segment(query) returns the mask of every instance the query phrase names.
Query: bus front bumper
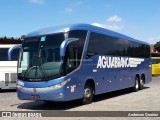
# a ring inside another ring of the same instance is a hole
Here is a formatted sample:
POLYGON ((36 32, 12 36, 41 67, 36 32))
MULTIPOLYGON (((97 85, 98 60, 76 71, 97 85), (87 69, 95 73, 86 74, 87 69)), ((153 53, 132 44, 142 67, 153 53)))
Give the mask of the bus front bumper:
POLYGON ((17 88, 17 93, 18 99, 23 100, 35 100, 50 101, 66 101, 64 94, 65 92, 63 87, 58 89, 48 91, 48 90, 45 89, 47 88, 17 88))

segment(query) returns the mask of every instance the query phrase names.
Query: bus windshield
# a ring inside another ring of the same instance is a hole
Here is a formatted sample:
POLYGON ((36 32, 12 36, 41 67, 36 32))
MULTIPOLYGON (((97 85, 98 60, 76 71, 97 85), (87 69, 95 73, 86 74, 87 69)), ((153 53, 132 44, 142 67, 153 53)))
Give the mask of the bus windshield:
POLYGON ((60 47, 61 43, 65 40, 65 35, 64 33, 60 33, 58 34, 50 35, 46 36, 30 38, 26 38, 23 43, 22 48, 20 54, 18 68, 18 78, 23 80, 36 81, 45 79, 45 80, 58 77, 59 76, 61 72, 61 68, 62 64, 60 54, 60 47))

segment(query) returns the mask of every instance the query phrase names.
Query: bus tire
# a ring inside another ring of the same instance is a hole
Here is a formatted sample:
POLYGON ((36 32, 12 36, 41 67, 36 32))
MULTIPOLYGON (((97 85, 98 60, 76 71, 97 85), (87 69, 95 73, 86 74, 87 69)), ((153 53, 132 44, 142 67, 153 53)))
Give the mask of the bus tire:
POLYGON ((141 77, 139 84, 141 85, 139 85, 139 89, 142 90, 144 87, 144 81, 141 77))
POLYGON ((86 104, 90 104, 92 102, 93 96, 93 86, 92 88, 91 84, 87 83, 84 88, 83 98, 81 99, 81 103, 85 105, 86 104))
POLYGON ((140 81, 138 77, 135 77, 135 84, 133 88, 133 91, 136 92, 139 90, 140 86, 139 81, 140 81))

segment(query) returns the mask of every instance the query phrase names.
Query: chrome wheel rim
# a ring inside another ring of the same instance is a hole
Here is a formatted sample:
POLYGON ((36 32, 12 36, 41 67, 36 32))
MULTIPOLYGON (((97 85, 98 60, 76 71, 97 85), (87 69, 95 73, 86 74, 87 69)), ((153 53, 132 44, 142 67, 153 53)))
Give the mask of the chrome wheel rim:
POLYGON ((136 86, 135 86, 137 90, 139 87, 137 79, 136 82, 136 86))
POLYGON ((144 84, 143 80, 141 78, 140 83, 140 85, 143 86, 144 84))
POLYGON ((90 98, 91 96, 91 90, 88 88, 87 87, 84 91, 84 97, 86 98, 90 98))

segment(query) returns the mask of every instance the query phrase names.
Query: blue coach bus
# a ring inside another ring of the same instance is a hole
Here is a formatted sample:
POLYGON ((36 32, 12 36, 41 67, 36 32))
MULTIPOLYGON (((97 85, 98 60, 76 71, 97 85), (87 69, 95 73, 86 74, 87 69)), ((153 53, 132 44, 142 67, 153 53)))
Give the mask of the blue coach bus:
POLYGON ((31 100, 54 101, 68 101, 76 99, 80 99, 83 104, 87 104, 91 103, 94 95, 100 94, 113 91, 131 87, 134 91, 138 91, 139 89, 143 89, 143 85, 151 81, 151 63, 150 48, 149 44, 106 29, 87 24, 77 24, 73 25, 56 27, 52 27, 33 32, 28 34, 24 40, 22 46, 20 53, 18 67, 18 73, 17 88, 18 98, 22 100, 31 100))

